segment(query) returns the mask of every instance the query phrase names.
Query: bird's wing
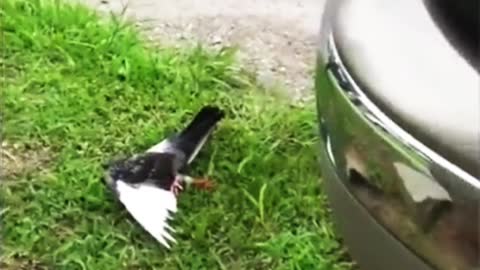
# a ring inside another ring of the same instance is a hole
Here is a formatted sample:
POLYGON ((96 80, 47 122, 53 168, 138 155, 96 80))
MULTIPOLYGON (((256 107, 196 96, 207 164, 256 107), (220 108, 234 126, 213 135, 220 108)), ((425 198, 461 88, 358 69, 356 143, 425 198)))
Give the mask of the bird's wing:
POLYGON ((146 152, 147 153, 165 153, 172 154, 174 158, 173 161, 173 167, 175 171, 177 171, 181 170, 185 166, 187 162, 185 153, 180 149, 178 149, 173 141, 175 140, 176 136, 172 136, 172 137, 165 139, 159 143, 149 148, 146 152))
POLYGON ((195 116, 188 125, 188 126, 184 128, 172 142, 176 149, 184 153, 185 157, 185 161, 188 165, 193 161, 206 142, 218 123, 224 116, 224 112, 220 108, 213 106, 204 106, 195 116))
POLYGON ((168 138, 161 141, 161 142, 149 148, 146 152, 149 153, 163 153, 171 151, 172 147, 173 147, 171 142, 170 141, 168 138))
POLYGON ((177 211, 177 200, 175 196, 172 192, 154 186, 149 184, 141 184, 137 186, 132 186, 120 180, 116 184, 116 188, 118 193, 119 199, 136 221, 159 242, 166 247, 171 248, 167 240, 176 243, 175 239, 170 234, 167 230, 174 231, 168 224, 168 220, 172 218, 172 214, 177 211))
POLYGON ((213 106, 204 106, 184 129, 178 133, 149 148, 146 152, 162 153, 166 153, 166 152, 174 154, 176 158, 177 169, 183 168, 193 161, 219 122, 224 117, 224 113, 220 108, 213 106))

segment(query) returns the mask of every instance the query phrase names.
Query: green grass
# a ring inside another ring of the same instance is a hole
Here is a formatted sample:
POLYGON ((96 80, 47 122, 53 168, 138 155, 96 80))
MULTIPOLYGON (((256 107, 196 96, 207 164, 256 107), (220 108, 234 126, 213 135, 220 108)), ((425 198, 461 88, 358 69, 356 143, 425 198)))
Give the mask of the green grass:
POLYGON ((210 52, 200 47, 183 49, 149 47, 131 25, 114 18, 101 19, 89 9, 52 0, 2 0, 0 4, 0 26, 3 33, 1 60, 3 116, 3 140, 18 144, 21 153, 48 149, 49 160, 40 167, 8 176, 2 181, 2 265, 10 269, 76 269, 350 269, 350 265, 333 231, 325 198, 321 190, 316 154, 316 119, 312 103, 304 107, 295 107, 261 93, 246 73, 236 69, 233 50, 210 52), (194 113, 203 105, 212 103, 222 106, 227 112, 227 116, 195 163, 195 174, 209 176, 218 182, 217 191, 210 193, 191 190, 181 196, 179 213, 174 221, 178 243, 171 251, 166 251, 138 226, 115 201, 102 182, 102 163, 118 156, 142 151, 165 136, 183 127, 194 113))

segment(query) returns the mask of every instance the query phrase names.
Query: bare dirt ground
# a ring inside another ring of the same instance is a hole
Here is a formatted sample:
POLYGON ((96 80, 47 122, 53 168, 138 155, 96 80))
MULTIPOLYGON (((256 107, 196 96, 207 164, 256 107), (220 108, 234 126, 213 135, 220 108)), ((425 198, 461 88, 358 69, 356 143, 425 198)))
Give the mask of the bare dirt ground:
POLYGON ((293 100, 305 99, 312 96, 312 87, 313 83, 312 72, 315 60, 315 44, 319 30, 322 11, 325 0, 191 0, 79 0, 101 11, 111 11, 118 13, 125 9, 125 15, 134 19, 146 32, 148 36, 165 44, 180 46, 197 42, 214 47, 229 46, 238 46, 240 62, 250 70, 256 72, 258 80, 268 88, 280 88, 293 100))
POLYGON ((1 166, 0 171, 0 181, 8 181, 14 176, 21 174, 25 174, 36 170, 40 170, 47 162, 51 160, 52 156, 48 149, 21 149, 19 145, 5 141, 2 141, 0 147, 0 162, 1 166))

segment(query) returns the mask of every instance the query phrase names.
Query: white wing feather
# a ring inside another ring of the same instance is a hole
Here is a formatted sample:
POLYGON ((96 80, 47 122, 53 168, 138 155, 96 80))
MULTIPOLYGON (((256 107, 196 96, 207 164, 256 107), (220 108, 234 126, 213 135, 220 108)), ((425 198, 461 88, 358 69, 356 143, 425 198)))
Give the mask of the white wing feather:
POLYGON ((170 245, 166 240, 176 243, 175 239, 166 230, 174 231, 168 224, 168 219, 172 218, 171 213, 175 213, 177 210, 177 201, 175 196, 172 192, 147 184, 141 184, 137 186, 132 186, 120 180, 118 180, 116 185, 120 200, 129 212, 141 226, 153 236, 156 240, 169 249, 170 245))
MULTIPOLYGON (((174 146, 173 146, 168 138, 153 146, 149 148, 146 152, 162 153, 169 152, 175 152, 174 146)), ((213 131, 215 127, 212 127, 205 135, 200 141, 189 158, 188 159, 187 163, 190 164, 195 158, 203 147, 209 137, 213 131)))
POLYGON ((168 152, 168 148, 169 149, 172 147, 170 142, 168 139, 164 139, 164 140, 157 144, 149 148, 146 152, 161 153, 168 152))

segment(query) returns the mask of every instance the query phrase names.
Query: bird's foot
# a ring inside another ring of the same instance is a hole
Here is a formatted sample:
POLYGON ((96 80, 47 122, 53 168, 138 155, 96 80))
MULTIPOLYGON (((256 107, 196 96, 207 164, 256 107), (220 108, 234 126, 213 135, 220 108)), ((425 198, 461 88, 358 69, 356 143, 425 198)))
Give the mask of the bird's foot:
POLYGON ((192 186, 196 187, 196 188, 205 190, 210 191, 216 186, 214 181, 205 178, 202 178, 198 179, 194 179, 191 184, 192 184, 192 186))
POLYGON ((176 196, 183 190, 182 181, 179 177, 176 177, 173 183, 172 184, 170 189, 172 193, 176 196))

